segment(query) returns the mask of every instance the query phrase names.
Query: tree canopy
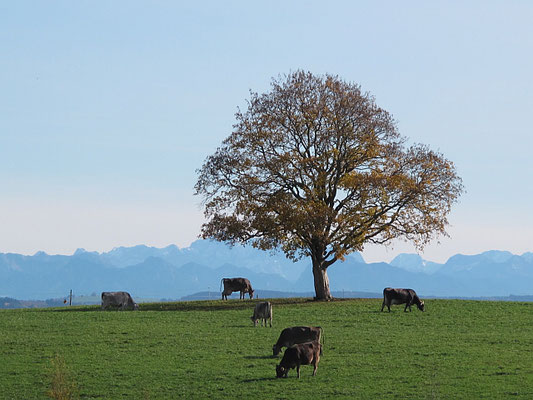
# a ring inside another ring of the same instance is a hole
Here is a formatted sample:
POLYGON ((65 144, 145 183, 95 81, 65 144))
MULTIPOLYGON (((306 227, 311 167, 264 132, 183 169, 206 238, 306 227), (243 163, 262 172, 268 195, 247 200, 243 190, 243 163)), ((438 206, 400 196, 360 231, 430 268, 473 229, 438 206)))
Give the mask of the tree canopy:
POLYGON ((399 134, 395 121, 389 113, 377 106, 373 97, 358 86, 331 75, 319 76, 302 70, 272 80, 270 92, 262 94, 251 92, 246 111, 238 111, 233 131, 197 172, 196 194, 202 196, 206 221, 202 227, 200 236, 230 243, 247 243, 264 250, 282 249, 289 258, 312 257, 316 297, 327 300, 330 296, 327 268, 351 252, 362 251, 366 243, 386 244, 398 238, 412 242, 419 250, 439 235, 446 235, 447 216, 464 188, 452 162, 423 144, 406 145, 407 139, 399 134))

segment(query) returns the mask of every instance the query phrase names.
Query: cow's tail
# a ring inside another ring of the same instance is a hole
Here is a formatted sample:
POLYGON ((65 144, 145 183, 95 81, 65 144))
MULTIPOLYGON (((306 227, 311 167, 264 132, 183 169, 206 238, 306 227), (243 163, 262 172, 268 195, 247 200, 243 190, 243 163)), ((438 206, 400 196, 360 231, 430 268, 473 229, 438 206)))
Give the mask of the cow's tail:
POLYGON ((321 344, 320 349, 320 355, 322 355, 323 351, 323 347, 325 343, 325 340, 323 332, 323 328, 319 326, 318 327, 320 331, 319 338, 319 344, 321 344))

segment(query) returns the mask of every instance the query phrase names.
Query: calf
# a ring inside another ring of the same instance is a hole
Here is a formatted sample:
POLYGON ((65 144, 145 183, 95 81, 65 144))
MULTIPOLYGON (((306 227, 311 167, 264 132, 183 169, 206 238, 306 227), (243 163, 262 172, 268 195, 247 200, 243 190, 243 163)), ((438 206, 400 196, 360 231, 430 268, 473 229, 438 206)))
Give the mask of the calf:
POLYGON ((285 377, 286 378, 290 369, 296 367, 298 379, 300 376, 300 365, 313 365, 313 376, 315 376, 320 358, 321 350, 321 344, 316 341, 303 343, 293 345, 295 346, 287 348, 279 365, 276 366, 276 374, 277 378, 285 377))
POLYGON ((281 333, 276 343, 273 347, 273 355, 276 356, 278 355, 283 347, 289 347, 295 344, 316 341, 320 344, 322 332, 322 327, 317 327, 297 326, 295 327, 285 328, 281 333))
POLYGON ((404 312, 406 312, 408 307, 411 312, 411 305, 415 303, 420 311, 425 311, 425 307, 424 302, 420 300, 416 293, 413 289, 403 289, 385 288, 383 291, 383 296, 384 296, 381 310, 382 312, 386 305, 390 313, 390 305, 399 304, 405 304, 404 312))
POLYGON ((257 326, 258 320, 261 320, 261 326, 263 326, 263 321, 266 328, 268 318, 270 321, 270 327, 272 327, 272 307, 271 303, 267 301, 268 302, 263 302, 256 304, 253 316, 250 317, 255 326, 257 326))
POLYGON ((227 300, 227 296, 232 294, 233 292, 240 291, 240 299, 244 299, 245 293, 248 293, 251 300, 253 297, 254 291, 249 280, 245 278, 223 278, 221 281, 221 287, 223 283, 224 289, 222 295, 222 300, 227 300))

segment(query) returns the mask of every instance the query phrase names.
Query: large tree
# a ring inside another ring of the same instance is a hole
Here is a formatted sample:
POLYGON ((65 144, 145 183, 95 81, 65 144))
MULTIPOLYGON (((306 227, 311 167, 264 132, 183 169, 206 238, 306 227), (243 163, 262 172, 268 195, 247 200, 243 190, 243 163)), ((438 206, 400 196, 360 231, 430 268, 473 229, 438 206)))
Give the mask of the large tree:
POLYGON ((390 114, 376 105, 373 96, 362 92, 360 86, 330 75, 318 76, 301 70, 272 80, 270 92, 262 94, 251 92, 245 112, 238 110, 233 131, 197 172, 196 194, 202 196, 206 221, 202 226, 201 237, 232 243, 251 243, 254 247, 265 250, 281 249, 289 258, 296 260, 304 256, 311 256, 316 299, 331 299, 327 269, 353 251, 362 251, 366 243, 385 244, 399 238, 413 243, 419 249, 439 235, 446 235, 447 215, 464 188, 452 162, 423 145, 417 144, 407 147, 406 140, 398 132, 395 121, 390 114))

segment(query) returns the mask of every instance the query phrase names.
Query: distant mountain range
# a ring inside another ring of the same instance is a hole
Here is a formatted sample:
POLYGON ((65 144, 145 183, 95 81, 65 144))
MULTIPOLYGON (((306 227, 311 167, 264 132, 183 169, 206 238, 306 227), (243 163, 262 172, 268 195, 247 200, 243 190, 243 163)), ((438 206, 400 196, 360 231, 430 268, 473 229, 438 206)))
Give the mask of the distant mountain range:
MULTIPOLYGON (((215 298, 219 295, 221 278, 241 276, 249 278, 254 288, 266 291, 312 293, 314 288, 310 262, 307 258, 294 264, 280 253, 271 254, 248 247, 229 247, 222 243, 203 240, 198 240, 189 247, 181 249, 174 245, 163 248, 158 248, 141 245, 133 247, 119 247, 105 253, 89 252, 79 248, 73 255, 49 255, 40 251, 32 256, 0 252, 0 296, 22 299, 46 299, 66 297, 71 289, 75 295, 98 294, 102 291, 121 290, 129 291, 136 298, 177 299, 199 292, 207 292, 215 298)), ((359 252, 348 256, 344 262, 337 262, 328 269, 331 291, 380 293, 385 286, 414 288, 422 296, 453 297, 478 297, 521 296, 533 294, 533 253, 514 255, 505 251, 488 251, 478 255, 455 255, 443 264, 427 261, 415 254, 401 254, 390 263, 366 263, 359 252)))

